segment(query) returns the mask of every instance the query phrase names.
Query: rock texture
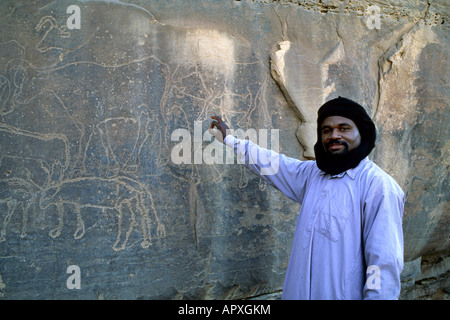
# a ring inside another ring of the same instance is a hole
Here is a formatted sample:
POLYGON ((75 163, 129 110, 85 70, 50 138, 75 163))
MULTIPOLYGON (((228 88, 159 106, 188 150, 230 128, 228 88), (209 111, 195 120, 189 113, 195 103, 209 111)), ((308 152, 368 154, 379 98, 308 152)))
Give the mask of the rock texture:
POLYGON ((235 299, 276 296, 282 287, 299 206, 244 170, 239 164, 210 163, 194 161, 211 149, 211 137, 206 133, 210 115, 220 114, 236 129, 279 129, 280 152, 302 159, 312 159, 315 136, 315 113, 322 103, 341 94, 363 104, 376 121, 379 137, 372 158, 398 181, 407 194, 404 222, 406 267, 403 276, 403 299, 448 298, 449 212, 449 152, 448 27, 449 9, 446 1, 318 1, 314 0, 270 1, 183 1, 179 0, 151 1, 8 1, 0 3, 0 299, 235 299), (188 163, 176 164, 170 156, 182 138, 173 135, 178 130, 189 133, 188 163), (68 266, 80 266, 81 289, 68 289, 68 266), (67 10, 70 5, 79 6, 79 29, 74 23, 77 12, 67 10), (381 15, 377 16, 368 7, 377 6, 381 15), (380 25, 374 28, 373 18, 379 18, 380 25))

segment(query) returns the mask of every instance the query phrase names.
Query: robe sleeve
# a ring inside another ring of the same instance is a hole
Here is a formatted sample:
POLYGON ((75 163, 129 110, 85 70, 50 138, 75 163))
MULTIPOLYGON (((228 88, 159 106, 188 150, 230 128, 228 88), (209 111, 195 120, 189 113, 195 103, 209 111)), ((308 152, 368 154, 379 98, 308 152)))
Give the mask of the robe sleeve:
POLYGON ((226 145, 233 148, 237 156, 237 162, 246 166, 249 170, 296 202, 301 203, 304 196, 307 177, 313 163, 312 161, 301 161, 278 153, 272 150, 268 150, 259 146, 248 140, 240 140, 231 135, 227 135, 224 141, 226 145))
POLYGON ((377 299, 390 300, 399 298, 401 288, 400 275, 404 265, 403 256, 403 238, 402 219, 405 199, 405 195, 398 185, 389 177, 381 177, 377 176, 375 182, 371 183, 364 205, 363 212, 364 216, 363 221, 364 255, 367 269, 365 285, 363 289, 363 299, 377 299))

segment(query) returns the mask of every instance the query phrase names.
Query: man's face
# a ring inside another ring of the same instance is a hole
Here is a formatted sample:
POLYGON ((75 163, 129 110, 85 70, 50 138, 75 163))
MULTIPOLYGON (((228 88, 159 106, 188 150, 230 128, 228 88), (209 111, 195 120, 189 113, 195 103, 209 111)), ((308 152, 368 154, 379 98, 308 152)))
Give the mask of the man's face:
POLYGON ((324 147, 325 151, 333 155, 340 155, 345 154, 359 146, 361 142, 361 137, 358 129, 355 123, 350 119, 339 116, 331 116, 326 118, 322 123, 321 128, 322 143, 324 147))

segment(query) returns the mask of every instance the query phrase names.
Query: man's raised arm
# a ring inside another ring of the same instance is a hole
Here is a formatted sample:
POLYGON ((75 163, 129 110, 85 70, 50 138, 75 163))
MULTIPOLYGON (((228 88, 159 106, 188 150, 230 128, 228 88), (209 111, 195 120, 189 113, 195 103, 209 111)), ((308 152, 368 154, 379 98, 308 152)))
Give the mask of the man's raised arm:
POLYGON ((285 156, 274 151, 263 148, 248 140, 242 140, 238 139, 232 135, 232 131, 226 123, 218 116, 210 116, 214 120, 209 127, 210 132, 218 140, 228 146, 233 148, 237 156, 238 163, 243 164, 259 177, 273 186, 295 201, 301 203, 304 195, 305 177, 305 171, 310 170, 313 163, 309 161, 303 161, 285 156))

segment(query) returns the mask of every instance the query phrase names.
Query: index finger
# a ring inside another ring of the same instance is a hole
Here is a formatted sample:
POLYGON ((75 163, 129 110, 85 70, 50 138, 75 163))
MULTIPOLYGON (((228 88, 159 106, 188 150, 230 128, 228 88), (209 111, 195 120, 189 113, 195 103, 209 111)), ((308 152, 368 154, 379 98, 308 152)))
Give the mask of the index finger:
POLYGON ((218 130, 219 128, 219 126, 217 122, 212 122, 209 128, 209 129, 213 129, 215 126, 218 130))
POLYGON ((222 122, 222 120, 220 116, 211 116, 211 118, 219 122, 222 122))

